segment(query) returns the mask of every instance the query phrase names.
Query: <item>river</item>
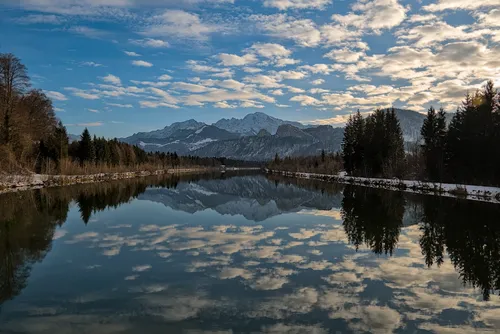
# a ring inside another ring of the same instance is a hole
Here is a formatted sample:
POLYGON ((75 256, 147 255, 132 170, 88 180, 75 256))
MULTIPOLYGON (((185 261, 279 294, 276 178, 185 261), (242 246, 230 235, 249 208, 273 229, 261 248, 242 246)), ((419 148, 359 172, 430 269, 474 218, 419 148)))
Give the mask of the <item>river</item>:
POLYGON ((160 176, 0 195, 0 333, 394 333, 492 333, 500 331, 500 205, 470 201, 255 174, 229 173, 225 175, 206 175, 160 176))

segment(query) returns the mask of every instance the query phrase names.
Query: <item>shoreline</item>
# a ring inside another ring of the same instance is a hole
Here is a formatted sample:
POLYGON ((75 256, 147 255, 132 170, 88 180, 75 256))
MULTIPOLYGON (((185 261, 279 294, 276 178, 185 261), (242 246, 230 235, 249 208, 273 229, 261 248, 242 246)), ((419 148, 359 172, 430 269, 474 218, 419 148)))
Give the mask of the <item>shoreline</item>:
POLYGON ((218 168, 193 167, 189 168, 169 169, 152 171, 119 172, 115 173, 103 173, 83 175, 53 175, 41 174, 19 175, 0 175, 0 194, 21 191, 45 188, 65 186, 81 184, 96 183, 109 181, 161 175, 184 173, 220 172, 221 170, 218 168))
POLYGON ((266 173, 271 174, 276 174, 288 177, 293 177, 307 179, 312 179, 329 182, 333 182, 382 189, 415 193, 425 195, 432 195, 479 201, 500 204, 500 187, 495 187, 455 184, 427 182, 411 180, 387 179, 357 177, 325 174, 307 173, 265 169, 266 173))

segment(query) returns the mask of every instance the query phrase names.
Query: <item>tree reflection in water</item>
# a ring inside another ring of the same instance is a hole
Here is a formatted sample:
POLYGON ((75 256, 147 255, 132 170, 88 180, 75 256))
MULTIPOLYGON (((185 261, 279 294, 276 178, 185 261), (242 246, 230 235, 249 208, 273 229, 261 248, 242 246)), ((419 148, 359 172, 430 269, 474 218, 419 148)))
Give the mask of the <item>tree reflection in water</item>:
MULTIPOLYGON (((323 210, 340 206, 332 200, 339 197, 343 189, 342 209, 343 226, 349 240, 357 249, 364 245, 377 254, 394 255, 403 225, 420 224, 420 246, 427 266, 441 265, 449 258, 465 283, 480 288, 486 301, 490 294, 500 288, 500 205, 428 196, 418 196, 383 190, 333 184, 309 180, 286 179, 272 175, 268 180, 262 179, 272 188, 276 188, 281 184, 290 184, 298 188, 313 190, 318 194, 303 200, 299 198, 281 203, 279 198, 273 198, 283 210, 292 210, 299 205, 323 210)), ((75 203, 85 224, 89 222, 93 214, 111 207, 115 208, 134 199, 151 187, 162 188, 176 188, 180 182, 195 182, 201 179, 213 179, 213 175, 199 176, 170 176, 138 179, 98 184, 94 184, 7 194, 0 197, 0 305, 18 295, 26 285, 33 264, 42 260, 50 250, 56 229, 66 221, 71 203, 75 203)), ((259 200, 263 199, 262 188, 245 189, 245 196, 259 200)))
POLYGON ((45 189, 5 194, 0 197, 0 305, 18 295, 26 286, 33 264, 42 261, 50 250, 56 227, 64 224, 72 201, 76 202, 83 222, 87 224, 91 219, 92 214, 110 207, 115 208, 135 198, 142 193, 149 187, 160 187, 175 188, 179 182, 189 182, 207 178, 213 178, 213 175, 171 175, 127 180, 116 182, 90 184, 52 189, 45 189))

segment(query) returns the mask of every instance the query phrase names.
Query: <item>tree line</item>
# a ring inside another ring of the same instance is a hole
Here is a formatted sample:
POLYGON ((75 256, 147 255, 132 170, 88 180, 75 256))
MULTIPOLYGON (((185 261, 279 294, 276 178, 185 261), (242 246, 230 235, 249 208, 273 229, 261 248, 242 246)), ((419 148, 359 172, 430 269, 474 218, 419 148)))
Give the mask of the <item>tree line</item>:
POLYGON ((54 174, 67 174, 143 170, 148 169, 159 169, 194 166, 215 167, 225 163, 237 166, 247 166, 253 163, 215 158, 202 158, 194 156, 179 156, 175 153, 146 152, 138 147, 121 142, 116 139, 108 140, 104 138, 92 137, 87 129, 83 131, 80 140, 69 143, 67 131, 61 121, 56 117, 51 100, 40 90, 30 88, 31 84, 26 68, 17 57, 12 54, 0 54, 0 172, 8 173, 31 172, 54 174))
POLYGON ((448 125, 446 121, 446 113, 442 108, 438 111, 430 107, 421 129, 421 139, 411 148, 405 145, 400 125, 393 109, 377 110, 367 118, 363 118, 359 111, 350 117, 347 123, 342 144, 342 154, 344 170, 350 175, 367 177, 400 178, 404 177, 428 181, 496 185, 500 185, 500 117, 499 94, 490 80, 483 89, 472 94, 468 94, 448 125))
POLYGON ((433 106, 429 109, 421 131, 423 141, 421 154, 423 158, 426 179, 439 182, 443 181, 461 183, 477 184, 500 185, 500 113, 499 92, 495 89, 492 81, 488 81, 483 89, 472 94, 468 94, 453 117, 448 127, 445 120, 445 112, 441 108, 437 113, 433 106))
POLYGON ((281 158, 277 153, 273 160, 267 164, 267 167, 272 170, 284 170, 294 172, 306 172, 324 174, 331 174, 340 172, 342 168, 342 158, 340 153, 326 153, 324 149, 319 156, 304 156, 292 157, 288 156, 281 158))

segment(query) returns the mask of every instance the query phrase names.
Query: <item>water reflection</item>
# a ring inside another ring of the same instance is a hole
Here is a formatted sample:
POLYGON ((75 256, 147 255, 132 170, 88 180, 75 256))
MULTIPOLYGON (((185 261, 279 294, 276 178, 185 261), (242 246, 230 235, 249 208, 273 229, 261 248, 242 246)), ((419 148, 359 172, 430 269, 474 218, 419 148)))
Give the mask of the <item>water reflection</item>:
POLYGON ((491 333, 500 328, 500 298, 495 294, 499 287, 499 206, 486 203, 410 195, 373 189, 257 175, 230 175, 223 178, 211 176, 160 177, 11 194, 0 197, 0 285, 0 332, 13 333, 166 333, 407 333, 423 332, 448 333, 491 333))

